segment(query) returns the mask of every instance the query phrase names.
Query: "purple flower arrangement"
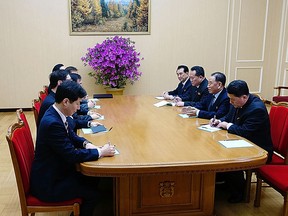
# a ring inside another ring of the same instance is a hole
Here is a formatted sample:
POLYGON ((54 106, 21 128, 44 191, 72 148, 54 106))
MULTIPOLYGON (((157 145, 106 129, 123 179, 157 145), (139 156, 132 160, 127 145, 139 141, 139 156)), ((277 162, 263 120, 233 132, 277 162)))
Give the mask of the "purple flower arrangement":
POLYGON ((88 65, 95 71, 89 72, 89 75, 95 78, 97 84, 100 84, 114 88, 123 88, 128 81, 131 85, 132 84, 139 79, 142 73, 137 70, 140 66, 140 58, 140 53, 135 50, 135 42, 130 40, 130 38, 124 38, 120 36, 116 36, 112 37, 109 37, 101 43, 97 43, 93 48, 88 48, 85 56, 81 58, 85 66, 88 65))

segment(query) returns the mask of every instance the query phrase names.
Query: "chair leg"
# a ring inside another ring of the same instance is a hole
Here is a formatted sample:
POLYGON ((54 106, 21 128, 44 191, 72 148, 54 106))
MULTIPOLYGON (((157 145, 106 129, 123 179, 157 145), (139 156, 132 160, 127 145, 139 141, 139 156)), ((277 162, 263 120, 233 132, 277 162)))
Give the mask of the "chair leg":
POLYGON ((262 180, 257 174, 257 181, 256 190, 256 194, 254 202, 254 206, 257 207, 261 206, 260 205, 261 193, 262 184, 262 180))
POLYGON ((244 171, 246 172, 246 184, 245 191, 244 202, 248 203, 250 202, 250 198, 251 182, 252 170, 248 170, 244 171))
POLYGON ((283 216, 288 216, 288 194, 287 191, 284 195, 284 199, 283 212, 283 216))
POLYGON ((74 216, 79 216, 80 214, 80 207, 79 203, 75 203, 73 207, 73 212, 74 216))

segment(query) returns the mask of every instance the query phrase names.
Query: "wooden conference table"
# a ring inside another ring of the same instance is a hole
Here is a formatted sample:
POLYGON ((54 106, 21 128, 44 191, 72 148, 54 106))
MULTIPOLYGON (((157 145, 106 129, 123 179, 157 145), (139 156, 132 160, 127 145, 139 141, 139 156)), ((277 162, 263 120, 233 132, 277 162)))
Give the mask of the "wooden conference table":
POLYGON ((185 119, 179 116, 181 108, 168 106, 160 107, 153 106, 158 100, 151 96, 114 96, 114 99, 101 99, 97 104, 101 105, 99 112, 105 116, 103 123, 107 128, 114 127, 110 132, 97 134, 81 134, 98 146, 110 141, 117 146, 120 154, 113 157, 103 158, 96 161, 81 163, 80 170, 84 175, 93 176, 106 176, 115 177, 114 191, 115 195, 115 216, 146 216, 151 215, 164 216, 213 215, 214 205, 215 177, 216 172, 251 169, 265 164, 267 155, 265 151, 258 146, 239 148, 226 148, 217 141, 236 138, 243 139, 224 130, 213 132, 202 131, 197 128, 202 124, 209 121, 205 119, 195 118, 185 119))

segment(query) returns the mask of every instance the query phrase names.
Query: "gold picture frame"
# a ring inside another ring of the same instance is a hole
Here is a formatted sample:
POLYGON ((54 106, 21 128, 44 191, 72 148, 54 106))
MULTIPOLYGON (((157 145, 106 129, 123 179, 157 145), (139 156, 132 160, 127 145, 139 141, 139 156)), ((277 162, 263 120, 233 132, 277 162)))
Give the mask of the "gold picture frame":
POLYGON ((150 34, 151 22, 151 0, 69 0, 70 30, 70 35, 110 35, 143 34, 150 34))

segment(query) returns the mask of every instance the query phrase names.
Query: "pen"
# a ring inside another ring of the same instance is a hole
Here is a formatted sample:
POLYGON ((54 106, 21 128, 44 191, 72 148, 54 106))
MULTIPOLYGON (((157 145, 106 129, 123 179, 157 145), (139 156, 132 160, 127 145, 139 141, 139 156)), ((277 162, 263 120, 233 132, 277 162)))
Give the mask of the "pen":
POLYGON ((111 128, 107 131, 111 131, 113 127, 109 127, 111 128))
POLYGON ((214 123, 216 119, 216 115, 215 114, 212 120, 212 123, 214 123))
POLYGON ((225 139, 227 140, 223 140, 226 141, 236 141, 240 139, 225 139))

